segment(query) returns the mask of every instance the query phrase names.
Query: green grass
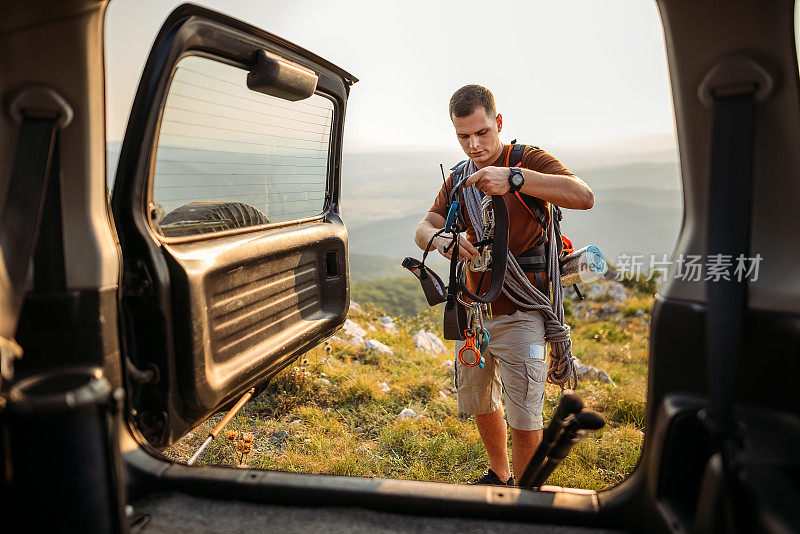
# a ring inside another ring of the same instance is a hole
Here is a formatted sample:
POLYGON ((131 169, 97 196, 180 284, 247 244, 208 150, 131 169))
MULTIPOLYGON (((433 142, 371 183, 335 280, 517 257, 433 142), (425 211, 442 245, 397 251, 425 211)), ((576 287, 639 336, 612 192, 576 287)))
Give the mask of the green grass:
MULTIPOLYGON (((378 326, 368 335, 394 348, 391 356, 375 354, 343 344, 320 345, 276 376, 259 397, 249 403, 227 428, 254 434, 253 451, 244 461, 251 467, 273 470, 462 483, 479 476, 487 467, 487 459, 473 420, 457 411, 452 374, 441 365, 452 355, 428 355, 415 350, 411 336, 420 328, 432 329, 441 335, 438 312, 428 310, 416 316, 396 320, 401 332, 391 335, 378 326), (420 416, 415 419, 396 420, 396 416, 403 408, 411 408, 420 416), (287 433, 283 440, 272 437, 279 430, 287 433), (391 388, 385 392, 379 384, 385 382, 391 388)), ((619 483, 636 467, 643 439, 647 364, 647 318, 625 317, 621 312, 618 321, 571 321, 574 353, 584 363, 606 370, 618 387, 585 379, 577 390, 588 406, 605 415, 606 427, 580 443, 553 474, 547 484, 601 490, 619 483)), ((200 458, 198 464, 235 466, 239 463, 234 443, 221 435, 200 458)), ((185 461, 220 418, 218 414, 165 452, 174 460, 185 461)), ((385 312, 368 304, 364 313, 351 318, 366 327, 385 312)), ((559 398, 559 388, 548 384, 545 401, 545 419, 551 415, 559 398)), ((646 306, 641 294, 619 308, 646 306)))

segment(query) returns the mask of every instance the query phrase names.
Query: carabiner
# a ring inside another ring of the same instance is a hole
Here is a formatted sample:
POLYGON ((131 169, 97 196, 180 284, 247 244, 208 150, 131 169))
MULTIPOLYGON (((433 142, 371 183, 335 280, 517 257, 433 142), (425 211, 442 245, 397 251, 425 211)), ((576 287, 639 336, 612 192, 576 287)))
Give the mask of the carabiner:
POLYGON ((464 330, 465 344, 460 350, 458 354, 458 358, 464 366, 470 367, 478 365, 483 369, 485 364, 484 359, 479 349, 475 345, 475 332, 472 328, 468 328, 464 330), (464 358, 464 353, 468 351, 474 352, 475 357, 475 361, 469 364, 464 358))
POLYGON ((482 356, 488 348, 490 337, 489 332, 485 328, 481 328, 478 332, 476 337, 478 341, 478 348, 482 356))

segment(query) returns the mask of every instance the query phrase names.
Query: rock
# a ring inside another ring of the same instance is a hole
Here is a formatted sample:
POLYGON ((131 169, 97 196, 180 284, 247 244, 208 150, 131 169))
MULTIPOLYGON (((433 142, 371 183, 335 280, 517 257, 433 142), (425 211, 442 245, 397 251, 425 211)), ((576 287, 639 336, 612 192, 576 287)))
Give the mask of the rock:
POLYGON ((323 372, 321 372, 320 371, 319 376, 325 378, 323 377, 327 377, 327 374, 323 372))
POLYGON ((585 295, 587 299, 596 301, 601 300, 610 300, 619 303, 624 302, 628 297, 628 291, 621 283, 614 281, 599 281, 589 285, 585 295))
POLYGON ((332 343, 341 343, 345 341, 341 338, 337 336, 332 336, 326 340, 332 343))
POLYGON ((639 309, 635 311, 635 316, 639 318, 643 317, 645 315, 645 311, 643 309, 639 309))
POLYGON ((378 341, 374 339, 367 339, 365 343, 367 350, 373 351, 384 354, 392 355, 393 353, 391 348, 378 341))
POLYGON ((439 393, 440 397, 445 398, 447 398, 449 395, 443 390, 439 390, 439 393))
POLYGON ((582 364, 579 359, 575 359, 575 366, 576 374, 580 380, 582 377, 583 379, 596 380, 601 383, 611 384, 613 387, 617 387, 606 371, 597 368, 593 366, 582 364))
POLYGON ((301 426, 302 424, 302 420, 298 419, 294 420, 290 423, 290 426, 301 426))
POLYGON ((421 329, 413 335, 413 340, 417 349, 425 352, 439 354, 447 352, 447 349, 442 340, 434 334, 421 329))
POLYGON ((341 329, 345 334, 350 337, 359 337, 363 338, 367 335, 367 331, 362 327, 360 325, 349 319, 347 319, 343 325, 341 329))
POLYGON ((445 369, 446 371, 453 372, 454 370, 454 361, 452 360, 445 360, 441 365, 441 367, 445 369))
POLYGON ((380 317, 379 321, 386 331, 391 334, 395 334, 400 333, 392 318, 388 316, 385 316, 381 318, 380 317))
POLYGON ((396 418, 399 420, 406 419, 413 419, 417 417, 417 414, 412 409, 408 408, 404 408, 397 416, 396 418))
POLYGON ((386 393, 390 391, 391 389, 391 387, 385 382, 380 382, 382 383, 378 383, 379 388, 381 392, 386 393))
POLYGON ((279 431, 274 432, 271 437, 276 439, 277 440, 281 440, 286 439, 289 435, 287 431, 283 430, 279 430, 279 431))
POLYGON ((361 306, 357 303, 356 302, 350 301, 349 309, 351 313, 363 313, 363 310, 361 306))
POLYGON ((602 383, 610 384, 614 387, 617 387, 616 386, 615 382, 611 378, 606 371, 602 370, 597 370, 597 380, 602 383))
POLYGON ((324 386, 326 387, 331 385, 331 381, 325 378, 318 378, 316 381, 316 383, 322 386, 324 386))
POLYGON ((582 364, 578 364, 576 367, 576 373, 578 378, 595 379, 597 378, 597 370, 595 367, 582 364))
POLYGON ((365 338, 361 336, 358 336, 354 335, 350 337, 346 341, 349 345, 357 347, 361 347, 365 345, 365 338))

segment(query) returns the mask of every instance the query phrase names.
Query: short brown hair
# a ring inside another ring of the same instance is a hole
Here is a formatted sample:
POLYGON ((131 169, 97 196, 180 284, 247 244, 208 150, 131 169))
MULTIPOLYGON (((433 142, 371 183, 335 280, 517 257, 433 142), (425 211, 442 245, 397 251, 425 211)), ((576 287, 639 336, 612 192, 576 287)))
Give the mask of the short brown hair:
POLYGON ((460 88, 452 95, 449 105, 449 112, 452 117, 464 117, 468 116, 474 112, 476 108, 481 107, 485 109, 487 116, 491 117, 496 116, 496 112, 495 101, 492 93, 486 88, 479 85, 471 84, 460 88))

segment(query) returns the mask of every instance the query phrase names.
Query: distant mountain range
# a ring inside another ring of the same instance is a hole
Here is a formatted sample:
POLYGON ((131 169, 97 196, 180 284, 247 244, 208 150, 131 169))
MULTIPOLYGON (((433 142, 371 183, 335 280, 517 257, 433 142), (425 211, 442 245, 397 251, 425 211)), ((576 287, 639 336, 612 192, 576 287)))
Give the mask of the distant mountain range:
MULTIPOLYGON (((577 248, 591 243, 598 245, 612 264, 620 254, 662 255, 671 253, 678 235, 682 214, 682 196, 677 163, 673 162, 641 162, 598 167, 575 168, 574 172, 591 186, 595 194, 595 206, 589 211, 564 210, 562 231, 572 239, 577 248)), ((407 256, 421 257, 421 252, 413 242, 414 229, 431 205, 441 183, 441 178, 429 169, 435 165, 437 155, 428 155, 412 162, 404 161, 395 167, 391 166, 392 154, 380 158, 374 155, 345 158, 343 169, 343 218, 348 226, 351 253, 401 258, 407 256)))

